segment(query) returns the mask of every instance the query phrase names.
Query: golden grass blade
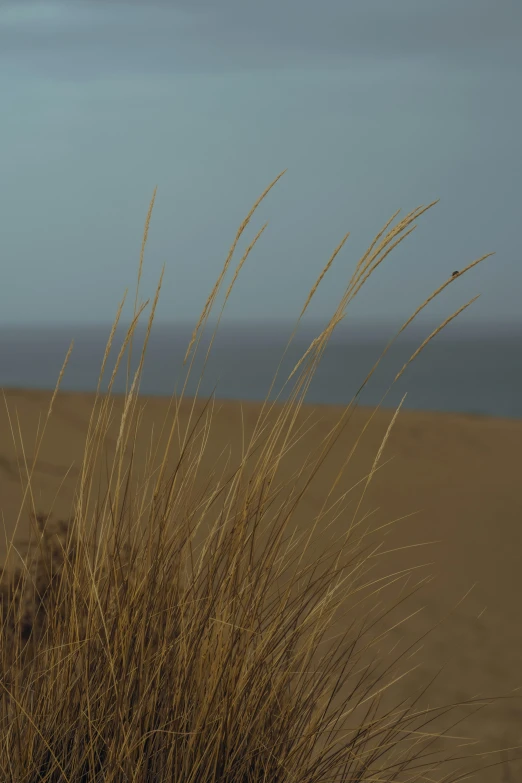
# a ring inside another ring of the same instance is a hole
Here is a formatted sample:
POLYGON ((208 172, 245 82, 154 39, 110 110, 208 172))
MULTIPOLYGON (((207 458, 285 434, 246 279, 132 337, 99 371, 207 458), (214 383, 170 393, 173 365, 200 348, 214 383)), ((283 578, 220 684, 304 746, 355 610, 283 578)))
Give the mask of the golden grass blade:
MULTIPOLYGON (((125 300, 121 302, 105 349, 86 438, 73 515, 69 525, 36 514, 33 471, 69 355, 65 360, 31 459, 22 442, 19 475, 25 476, 38 534, 38 549, 27 557, 10 542, 24 564, 10 582, 0 581, 0 771, 8 780, 40 781, 161 783, 172 780, 238 783, 283 779, 316 783, 329 780, 389 783, 403 779, 457 781, 469 766, 443 776, 443 764, 478 759, 480 754, 450 755, 434 741, 467 742, 454 728, 463 718, 444 728, 445 717, 457 708, 482 708, 489 700, 477 697, 441 707, 422 706, 438 672, 420 690, 387 705, 397 685, 418 667, 420 647, 432 628, 401 647, 393 636, 423 610, 415 606, 395 616, 433 577, 415 575, 431 563, 392 566, 386 574, 374 568, 393 552, 416 551, 434 541, 383 545, 390 527, 413 514, 376 520, 375 508, 361 515, 361 504, 376 473, 387 468, 383 454, 405 398, 394 411, 372 463, 345 488, 339 484, 386 395, 329 474, 324 497, 316 500, 310 524, 300 528, 300 516, 321 467, 350 421, 360 390, 307 455, 305 438, 317 423, 301 411, 309 386, 331 336, 370 275, 415 228, 414 221, 437 202, 417 208, 393 225, 399 211, 381 229, 359 261, 326 327, 311 342, 284 385, 293 380, 287 400, 277 409, 270 397, 275 379, 248 436, 243 405, 238 461, 227 438, 208 460, 216 404, 214 393, 201 405, 181 404, 200 340, 238 243, 259 204, 283 174, 279 175, 263 193, 242 223, 191 337, 183 363, 190 362, 180 398, 173 394, 155 449, 153 428, 148 439, 143 474, 135 474, 145 407, 140 405, 140 381, 163 280, 163 268, 148 318, 143 348, 132 379, 129 375, 134 334, 145 305, 137 306, 145 249, 156 193, 155 189, 145 222, 132 320, 102 398, 101 383, 125 300), (118 408, 112 397, 116 374, 129 347, 125 394, 118 408), (291 452, 300 465, 282 480, 280 471, 291 452), (327 635, 342 609, 342 623, 327 635), (109 440, 112 450, 99 470, 109 440), (384 600, 392 587, 399 598, 384 600), (349 505, 356 490, 355 511, 349 505)), ((267 226, 263 225, 248 245, 232 275, 205 358, 204 370, 225 308, 242 267, 267 226)), ((347 240, 347 233, 330 257, 307 296, 290 341, 317 290, 347 240)), ((472 303, 475 298, 451 315, 421 343, 392 383, 444 327, 472 303)), ((417 309, 398 334, 455 279, 453 275, 417 309)), ((13 441, 21 440, 22 423, 7 412, 13 441)), ((482 261, 485 256, 466 266, 458 276, 482 261)))

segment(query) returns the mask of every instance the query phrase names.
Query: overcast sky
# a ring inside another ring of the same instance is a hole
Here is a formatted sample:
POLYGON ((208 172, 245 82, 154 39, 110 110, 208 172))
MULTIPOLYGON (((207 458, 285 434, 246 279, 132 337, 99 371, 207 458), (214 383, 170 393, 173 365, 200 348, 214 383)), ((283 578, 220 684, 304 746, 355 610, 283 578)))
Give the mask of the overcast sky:
POLYGON ((240 276, 226 319, 295 319, 316 277, 345 233, 352 234, 317 295, 311 314, 324 319, 335 309, 360 255, 391 215, 440 198, 440 202, 420 218, 416 232, 389 256, 353 306, 354 318, 403 321, 452 271, 493 250, 497 254, 451 286, 429 310, 429 318, 440 319, 479 292, 482 296, 464 318, 485 323, 521 321, 522 263, 519 230, 522 219, 522 2, 515 0, 305 0, 68 0, 64 2, 0 2, 0 250, 1 256, 0 323, 110 323, 126 286, 133 296, 144 220, 154 187, 159 186, 143 274, 142 298, 152 296, 164 261, 167 273, 158 311, 159 320, 196 320, 220 270, 239 224, 266 186, 284 169, 289 169, 263 204, 247 232, 242 249, 266 220, 269 225, 240 276))

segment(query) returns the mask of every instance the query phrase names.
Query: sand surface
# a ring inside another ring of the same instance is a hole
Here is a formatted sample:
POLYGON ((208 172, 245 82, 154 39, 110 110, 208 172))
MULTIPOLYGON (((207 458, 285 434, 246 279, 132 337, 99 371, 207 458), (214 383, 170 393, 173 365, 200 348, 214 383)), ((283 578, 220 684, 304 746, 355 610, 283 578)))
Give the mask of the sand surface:
MULTIPOLYGON (((426 608, 399 632, 404 640, 413 640, 440 619, 475 585, 453 615, 428 637, 416 657, 419 667, 403 687, 405 693, 446 660, 447 665, 434 688, 430 704, 485 695, 507 694, 522 684, 522 422, 481 417, 404 411, 400 414, 383 456, 392 460, 376 475, 361 510, 376 509, 374 518, 381 524, 414 512, 419 512, 395 525, 387 538, 387 550, 428 541, 439 541, 428 547, 416 547, 382 556, 388 573, 415 564, 431 563, 426 571, 437 578, 412 600, 426 608)), ((94 396, 88 394, 59 393, 33 475, 33 494, 37 510, 53 510, 56 517, 69 516, 94 396)), ((51 393, 10 389, 4 393, 11 421, 3 403, 0 407, 0 510, 9 539, 19 513, 22 491, 19 469, 24 469, 21 435, 27 461, 32 462, 36 432, 45 419, 51 393)), ((522 756, 522 697, 487 708, 453 733, 484 738, 490 747, 521 746, 522 756)), ((299 517, 304 527, 320 508, 334 471, 349 452, 370 411, 358 409, 319 472, 299 517)), ((241 450, 241 408, 238 403, 217 400, 204 465, 213 466, 228 443, 236 458, 241 450)), ((343 411, 338 407, 303 406, 298 422, 317 423, 289 456, 280 473, 281 482, 292 475, 305 455, 324 437, 343 411)), ((337 490, 346 490, 369 469, 391 417, 391 411, 378 411, 337 490)), ((144 467, 153 422, 157 433, 163 421, 169 400, 143 397, 145 405, 136 453, 138 471, 144 467)), ((480 781, 522 781, 522 762, 515 760, 480 776, 480 781)), ((246 434, 254 427, 260 405, 246 402, 242 407, 246 434)), ((352 513, 348 513, 332 524, 332 532, 341 533, 352 513)), ((180 423, 186 422, 192 400, 183 400, 180 423)), ((28 535, 27 515, 20 517, 19 537, 28 535)), ((116 428, 108 441, 108 456, 116 443, 116 428)), ((123 399, 115 398, 115 419, 123 399)), ((0 546, 3 561, 6 548, 2 535, 0 546)), ((205 467, 200 482, 202 487, 209 473, 205 467)), ((196 415, 205 402, 196 401, 196 415)))

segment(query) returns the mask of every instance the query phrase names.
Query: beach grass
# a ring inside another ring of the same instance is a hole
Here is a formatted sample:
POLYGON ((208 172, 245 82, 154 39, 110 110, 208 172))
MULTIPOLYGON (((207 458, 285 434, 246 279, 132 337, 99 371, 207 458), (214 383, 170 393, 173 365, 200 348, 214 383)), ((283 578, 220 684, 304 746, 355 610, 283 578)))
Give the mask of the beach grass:
MULTIPOLYGON (((298 536, 296 522, 318 471, 349 418, 372 371, 316 451, 302 456, 300 471, 289 485, 278 482, 278 469, 289 452, 298 450, 302 433, 295 420, 331 334, 344 317, 349 303, 390 252, 415 229, 415 221, 434 204, 416 209, 396 222, 396 212, 361 258, 329 323, 310 345, 285 382, 292 391, 284 404, 267 400, 235 464, 226 443, 202 493, 194 491, 212 424, 215 395, 181 429, 178 413, 184 389, 173 397, 161 434, 153 433, 144 476, 134 475, 135 438, 141 421, 139 383, 163 278, 163 271, 148 316, 146 337, 135 374, 130 373, 134 329, 150 303, 139 304, 139 289, 155 191, 145 224, 132 319, 105 392, 99 391, 126 297, 119 306, 103 360, 71 517, 63 522, 35 506, 32 469, 26 461, 24 499, 16 525, 29 512, 33 531, 19 566, 4 569, 1 586, 0 779, 8 783, 143 783, 153 781, 252 783, 342 781, 458 781, 485 764, 484 758, 452 740, 464 715, 486 705, 488 698, 430 708, 418 706, 430 683, 407 701, 394 699, 394 684, 409 673, 411 650, 383 651, 391 611, 421 588, 426 578, 414 582, 416 567, 378 579, 370 572, 383 540, 361 505, 374 474, 382 468, 385 445, 401 406, 393 414, 370 473, 350 493, 358 499, 349 512, 346 497, 334 500, 334 491, 349 462, 357 458, 357 441, 332 480, 313 525, 298 536), (112 416, 112 385, 127 353, 127 384, 114 459, 104 461, 104 446, 112 416), (344 535, 326 546, 331 519, 345 518, 344 535), (388 587, 403 582, 402 598, 392 606, 383 605, 388 587), (341 616, 343 633, 330 632, 341 616), (102 464, 106 482, 97 481, 102 464)), ((259 204, 280 177, 262 195, 242 223, 188 345, 184 365, 187 377, 239 242, 259 204)), ((217 320, 217 329, 238 274, 264 229, 264 225, 238 261, 217 320)), ((321 282, 346 242, 347 235, 334 251, 303 306, 295 330, 321 282)), ((36 444, 35 464, 70 352, 70 348, 36 444)), ((473 298, 430 334, 411 357, 411 361, 443 327, 473 302, 473 298)), ((404 330, 424 307, 456 279, 452 274, 404 324, 404 330)), ((488 256, 484 256, 462 268, 460 276, 488 256)), ((8 553, 17 552, 14 531, 8 553)), ((14 438, 18 423, 10 417, 14 438)))

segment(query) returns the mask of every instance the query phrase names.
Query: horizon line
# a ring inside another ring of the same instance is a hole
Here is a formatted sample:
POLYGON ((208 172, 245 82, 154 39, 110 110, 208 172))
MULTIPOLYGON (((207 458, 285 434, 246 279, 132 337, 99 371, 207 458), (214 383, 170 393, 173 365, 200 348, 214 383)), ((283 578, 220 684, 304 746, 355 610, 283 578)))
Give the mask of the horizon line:
MULTIPOLYGON (((0 330, 26 332, 35 330, 48 332, 70 330, 111 330, 115 321, 105 321, 92 322, 86 321, 38 321, 18 323, 14 322, 0 322, 0 330)), ((481 319, 461 321, 457 319, 451 323, 451 330, 445 327, 437 337, 442 336, 448 332, 478 336, 508 331, 512 333, 522 332, 522 320, 481 319)), ((404 323, 405 319, 373 319, 355 318, 339 323, 333 333, 338 335, 347 334, 354 329, 365 329, 367 335, 379 337, 385 333, 398 332, 404 323)), ((282 329, 294 330, 297 325, 297 319, 281 318, 264 319, 258 318, 237 318, 221 319, 219 326, 219 332, 240 328, 249 330, 258 329, 271 333, 282 329)), ((159 317, 153 321, 151 336, 156 329, 177 328, 192 333, 199 319, 167 319, 159 317)), ((417 320, 409 325, 403 334, 412 334, 419 330, 435 330, 444 320, 423 318, 417 320)), ((328 325, 328 319, 313 318, 300 321, 296 333, 310 332, 317 330, 321 331, 328 325)), ((127 330, 131 324, 130 320, 120 320, 116 331, 127 330)), ((219 321, 215 318, 207 321, 204 331, 213 330, 219 321)), ((143 318, 135 327, 138 333, 147 326, 147 318, 143 318)))

